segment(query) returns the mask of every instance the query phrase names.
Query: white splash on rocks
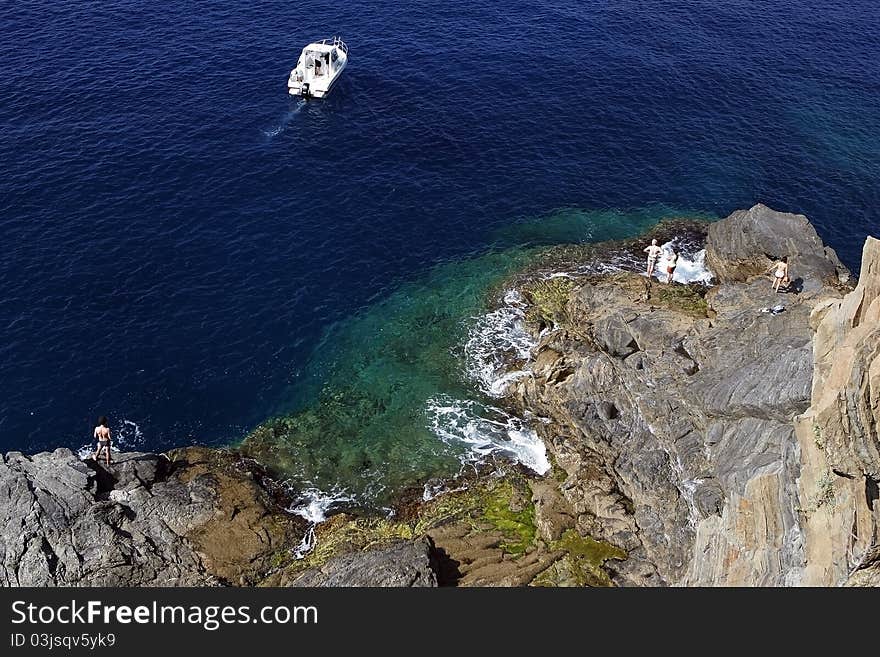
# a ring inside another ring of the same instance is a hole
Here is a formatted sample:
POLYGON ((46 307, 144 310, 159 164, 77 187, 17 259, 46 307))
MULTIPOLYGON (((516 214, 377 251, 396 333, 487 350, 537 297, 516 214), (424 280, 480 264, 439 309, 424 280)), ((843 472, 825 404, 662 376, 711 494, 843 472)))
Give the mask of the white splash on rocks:
POLYGON ((332 510, 341 505, 354 502, 355 498, 341 489, 325 492, 315 488, 308 488, 299 492, 299 498, 287 511, 305 519, 309 524, 306 533, 300 543, 294 550, 294 557, 300 560, 313 550, 316 544, 316 535, 315 530, 318 524, 325 521, 332 510))
POLYGON ((661 245, 661 252, 653 276, 664 283, 667 275, 667 267, 671 262, 673 251, 677 252, 679 256, 673 275, 673 281, 684 284, 699 283, 707 285, 711 282, 713 275, 706 265, 706 250, 702 249, 695 252, 689 253, 677 243, 677 238, 661 245))
POLYGON ((493 398, 503 397, 511 382, 530 375, 529 371, 521 369, 522 365, 529 360, 536 343, 535 339, 525 328, 524 324, 526 303, 518 291, 512 290, 505 293, 502 307, 477 318, 469 333, 465 348, 466 372, 470 379, 476 382, 481 391, 493 398))
MULTIPOLYGON (((143 447, 144 443, 144 436, 140 427, 136 422, 124 418, 115 429, 111 429, 111 452, 137 451, 143 447)), ((94 456, 97 446, 97 440, 93 440, 82 445, 77 451, 78 456, 82 459, 91 458, 94 456)))
POLYGON ((427 409, 429 427, 438 438, 448 445, 466 448, 460 457, 463 466, 478 463, 493 454, 502 454, 541 475, 546 474, 551 468, 544 443, 526 421, 498 408, 470 400, 460 400, 445 395, 428 400, 427 409))

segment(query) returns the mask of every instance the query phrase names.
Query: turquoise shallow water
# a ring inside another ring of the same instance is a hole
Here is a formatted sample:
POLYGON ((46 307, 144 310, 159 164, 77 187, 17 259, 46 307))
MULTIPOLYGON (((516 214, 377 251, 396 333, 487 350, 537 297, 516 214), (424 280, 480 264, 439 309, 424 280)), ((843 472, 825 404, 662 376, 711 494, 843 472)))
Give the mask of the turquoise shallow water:
POLYGON ((564 210, 498 230, 495 249, 482 255, 443 264, 399 288, 387 298, 330 328, 315 348, 314 354, 276 411, 278 418, 261 428, 248 445, 261 460, 288 473, 297 488, 333 491, 335 497, 349 496, 367 505, 382 505, 405 488, 454 475, 492 455, 515 460, 539 471, 547 465, 543 447, 532 431, 533 423, 504 411, 504 403, 486 385, 497 373, 481 376, 479 358, 517 360, 516 346, 528 353, 528 336, 522 331, 515 305, 494 313, 505 295, 504 280, 533 261, 542 246, 499 248, 502 243, 548 245, 621 239, 641 234, 663 217, 695 216, 691 212, 655 207, 633 212, 564 210))

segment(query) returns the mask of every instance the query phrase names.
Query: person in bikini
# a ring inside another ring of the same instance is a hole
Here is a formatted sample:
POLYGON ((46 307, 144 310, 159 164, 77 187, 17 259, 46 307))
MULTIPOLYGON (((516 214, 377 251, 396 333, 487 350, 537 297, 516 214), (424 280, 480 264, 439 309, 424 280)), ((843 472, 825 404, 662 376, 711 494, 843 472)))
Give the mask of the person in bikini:
POLYGON ((673 281, 673 277, 675 269, 677 265, 677 261, 679 257, 675 251, 672 251, 672 254, 669 259, 667 263, 666 270, 666 283, 669 284, 673 281))
POLYGON ((778 292, 781 285, 785 283, 786 287, 789 283, 788 268, 788 257, 786 255, 776 262, 767 270, 768 272, 773 271, 773 291, 778 292))
POLYGON ((647 255, 647 275, 650 277, 653 273, 656 261, 662 250, 657 244, 657 239, 652 239, 652 244, 643 250, 647 255))
POLYGON ((94 456, 95 461, 99 460, 102 450, 105 454, 105 460, 108 468, 111 462, 111 434, 108 425, 108 419, 104 416, 98 417, 98 424, 94 430, 94 436, 98 442, 98 446, 94 456))

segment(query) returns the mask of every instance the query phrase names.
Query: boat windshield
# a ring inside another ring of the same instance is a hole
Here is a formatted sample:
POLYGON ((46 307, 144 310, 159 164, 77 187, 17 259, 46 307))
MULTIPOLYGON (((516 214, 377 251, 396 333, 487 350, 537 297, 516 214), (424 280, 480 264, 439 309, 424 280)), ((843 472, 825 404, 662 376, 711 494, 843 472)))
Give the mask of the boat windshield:
POLYGON ((330 55, 328 52, 312 51, 305 51, 304 64, 305 68, 314 68, 317 75, 321 70, 325 70, 329 67, 330 61, 330 55))

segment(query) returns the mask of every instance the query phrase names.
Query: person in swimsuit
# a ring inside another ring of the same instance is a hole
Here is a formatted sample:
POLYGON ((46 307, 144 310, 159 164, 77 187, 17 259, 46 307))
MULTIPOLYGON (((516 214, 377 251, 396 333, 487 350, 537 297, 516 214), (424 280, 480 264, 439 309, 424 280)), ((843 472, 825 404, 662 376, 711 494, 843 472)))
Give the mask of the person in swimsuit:
POLYGON ((98 417, 98 425, 94 430, 94 436, 98 442, 98 446, 94 456, 95 461, 99 460, 101 452, 104 451, 107 466, 109 467, 111 460, 111 436, 107 418, 104 416, 98 417))
POLYGON ((647 275, 650 277, 653 273, 655 264, 659 255, 662 250, 657 244, 657 239, 652 239, 651 245, 642 250, 647 253, 647 275))
POLYGON ((774 263, 768 271, 774 271, 773 276, 773 291, 778 293, 781 284, 788 285, 789 281, 788 272, 788 257, 786 255, 778 261, 774 263))
POLYGON ((667 263, 666 272, 667 274, 666 279, 666 283, 669 284, 672 282, 675 269, 677 265, 678 255, 674 250, 672 254, 667 263))

